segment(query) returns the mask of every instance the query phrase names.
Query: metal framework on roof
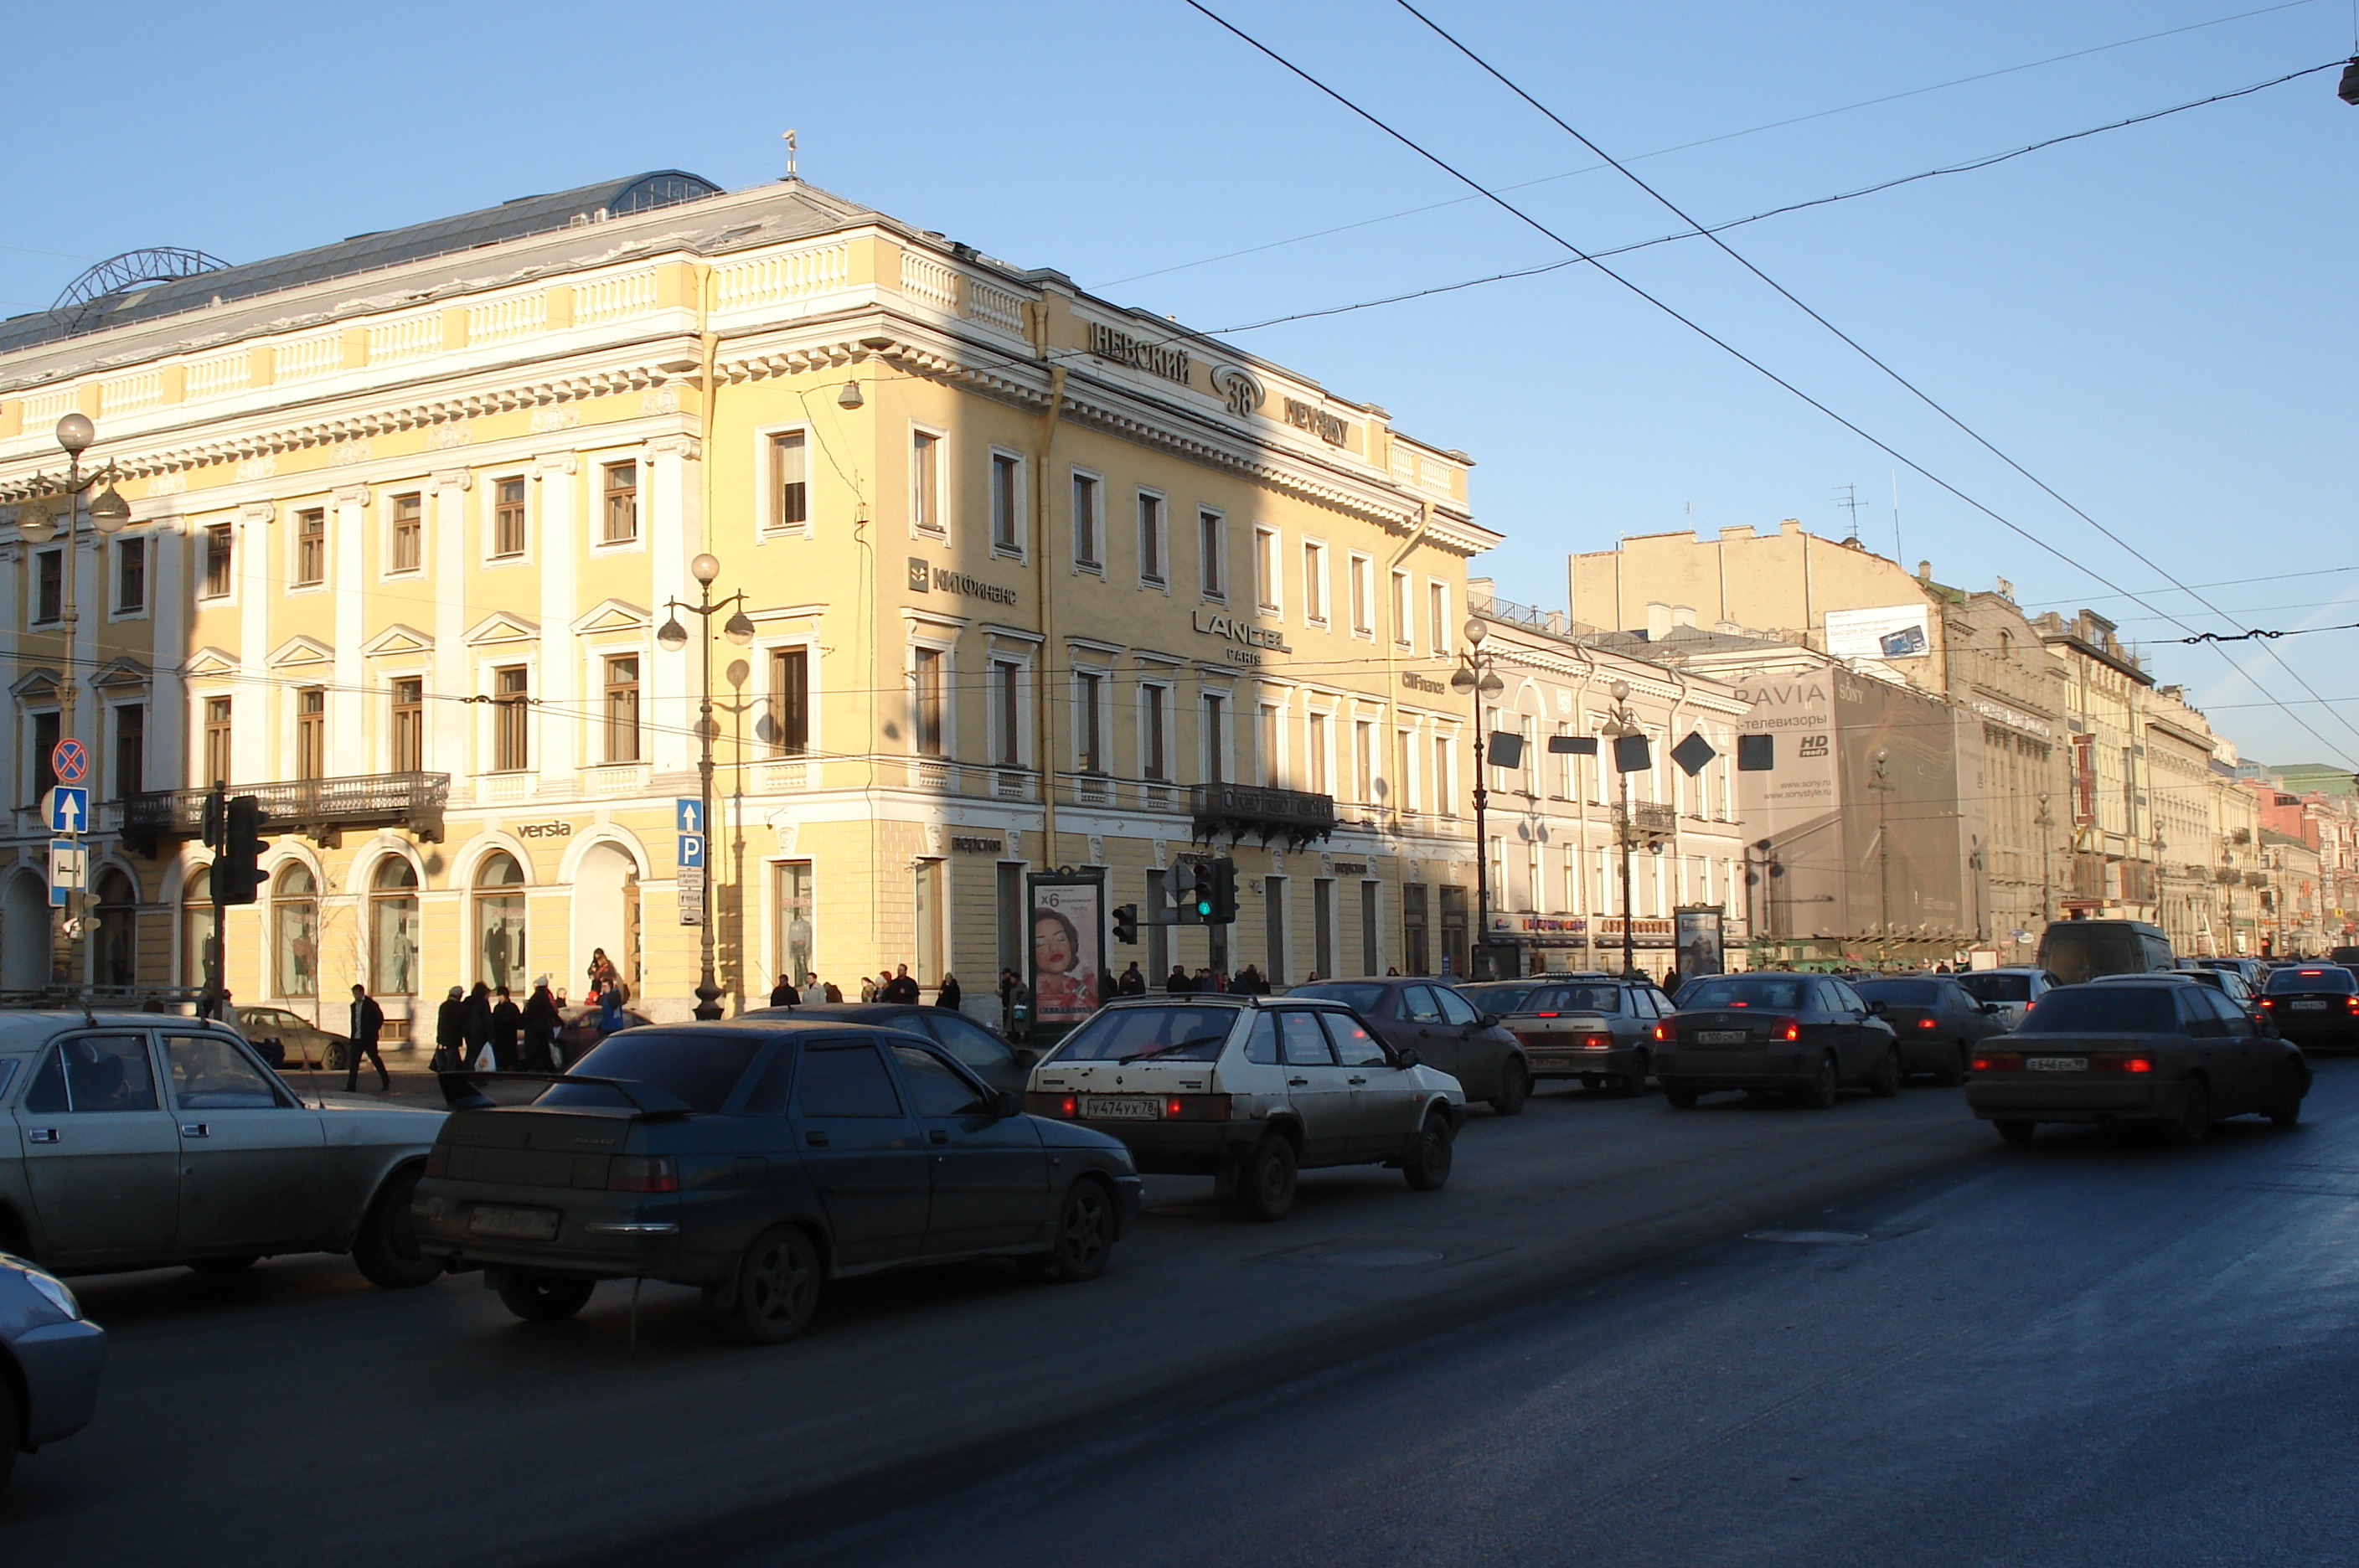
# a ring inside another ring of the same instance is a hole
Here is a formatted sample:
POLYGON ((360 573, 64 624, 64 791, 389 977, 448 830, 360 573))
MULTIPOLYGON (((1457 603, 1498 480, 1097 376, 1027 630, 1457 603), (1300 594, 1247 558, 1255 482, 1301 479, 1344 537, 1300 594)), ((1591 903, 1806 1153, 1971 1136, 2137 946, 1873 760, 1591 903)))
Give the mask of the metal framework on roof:
POLYGON ((231 264, 198 250, 178 247, 152 247, 126 252, 94 264, 69 283, 50 308, 53 313, 71 313, 77 308, 100 298, 123 291, 139 283, 168 281, 228 267, 231 264))

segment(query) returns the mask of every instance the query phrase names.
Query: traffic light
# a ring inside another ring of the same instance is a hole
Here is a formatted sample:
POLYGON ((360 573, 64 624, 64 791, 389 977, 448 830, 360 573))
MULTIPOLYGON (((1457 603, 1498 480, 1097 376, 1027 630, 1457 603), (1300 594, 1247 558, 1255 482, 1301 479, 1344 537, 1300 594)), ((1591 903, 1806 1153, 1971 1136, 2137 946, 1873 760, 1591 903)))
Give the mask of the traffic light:
POLYGON ((1138 941, 1138 909, 1136 905, 1124 905, 1113 909, 1114 941, 1125 944, 1136 944, 1138 941))
POLYGON ((1234 924, 1238 913, 1237 901, 1236 866, 1233 859, 1223 857, 1212 862, 1212 906, 1207 923, 1224 925, 1234 924))
POLYGON ((213 873, 217 900, 223 905, 241 905, 255 903, 258 889, 267 875, 259 868, 258 860, 267 844, 259 833, 268 820, 256 797, 246 795, 228 799, 225 808, 223 840, 213 873))
POLYGON ((1180 914, 1180 922, 1190 924, 1211 924, 1216 905, 1214 867, 1212 862, 1198 861, 1190 867, 1190 885, 1180 914))

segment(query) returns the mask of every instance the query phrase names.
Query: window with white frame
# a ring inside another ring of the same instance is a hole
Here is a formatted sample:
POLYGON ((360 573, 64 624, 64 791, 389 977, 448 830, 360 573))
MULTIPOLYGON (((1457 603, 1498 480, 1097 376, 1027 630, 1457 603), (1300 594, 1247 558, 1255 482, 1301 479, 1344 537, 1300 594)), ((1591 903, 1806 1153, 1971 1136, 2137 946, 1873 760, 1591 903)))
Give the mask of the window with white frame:
POLYGON ((766 525, 773 532, 806 531, 810 521, 809 496, 808 431, 798 430, 772 433, 767 440, 768 484, 768 513, 766 525))
POLYGON ((520 558, 527 550, 526 480, 522 475, 496 478, 492 486, 493 518, 490 557, 495 560, 520 558))
POLYGON ((1376 725, 1373 721, 1356 720, 1353 725, 1353 780, 1354 799, 1363 802, 1373 802, 1375 799, 1375 786, 1378 771, 1376 749, 1376 725))
POLYGON ((389 574, 417 572, 422 567, 422 494, 409 493, 392 496, 389 500, 386 570, 389 574))
POLYGON ((291 585, 296 587, 317 586, 323 583, 326 576, 326 524, 324 508, 299 510, 296 516, 295 541, 296 552, 291 585))
POLYGON ((142 536, 117 539, 114 545, 115 576, 114 612, 117 615, 143 614, 147 608, 147 582, 148 541, 142 536))
POLYGON ((1417 765, 1415 731, 1404 728, 1397 731, 1396 739, 1402 769, 1398 790, 1401 807, 1404 811, 1414 811, 1422 809, 1419 785, 1419 770, 1417 765))
POLYGON ((1323 626, 1328 618, 1326 568, 1326 546, 1319 541, 1306 541, 1303 548, 1303 614, 1307 623, 1323 626))
POLYGON ((204 568, 201 596, 206 598, 227 597, 233 590, 234 534, 232 527, 224 524, 209 527, 204 531, 205 552, 204 568))
POLYGON ((1223 783, 1226 778, 1227 724, 1227 693, 1207 691, 1201 694, 1201 736, 1204 754, 1201 778, 1208 783, 1223 783))
POLYGON ((1023 664, 1018 660, 1000 659, 992 661, 990 690, 991 761, 1000 767, 1012 768, 1022 766, 1021 724, 1023 664))
POLYGON ((1137 493, 1137 519, 1139 577, 1143 583, 1158 586, 1163 585, 1166 580, 1167 546, 1164 497, 1155 493, 1143 490, 1137 493))
POLYGON ((991 540, 993 550, 1014 554, 1022 553, 1022 460, 1014 454, 994 450, 990 455, 990 496, 991 540))
POLYGON ((916 429, 911 435, 909 506, 912 530, 939 537, 946 535, 941 479, 941 436, 936 432, 916 429))
POLYGON ((1436 580, 1429 580, 1428 592, 1432 651, 1444 656, 1451 651, 1454 645, 1452 629, 1450 623, 1450 592, 1448 583, 1436 580))
POLYGON ((1102 671, 1080 670, 1074 676, 1075 727, 1075 766, 1079 772, 1099 774, 1107 772, 1104 741, 1106 724, 1104 709, 1107 678, 1102 671))
POLYGON ((1434 803, 1432 809, 1441 815, 1455 817, 1457 813, 1454 784, 1456 756, 1454 737, 1445 735, 1437 735, 1434 739, 1431 789, 1434 803))
POLYGON ((1411 576, 1408 572, 1397 571, 1391 573, 1391 606, 1392 636, 1397 645, 1405 648, 1412 645, 1414 611, 1411 576))
POLYGON ((1225 517, 1221 512, 1200 507, 1198 535, 1201 593, 1204 598, 1215 600, 1225 600, 1225 517))
POLYGON ((1072 473, 1071 506, 1075 565, 1084 570, 1102 572, 1103 568, 1102 482, 1099 476, 1076 470, 1072 473))
POLYGON ((642 756, 641 723, 642 702, 641 660, 636 653, 603 656, 601 660, 602 675, 603 761, 609 764, 637 763, 642 756))
POLYGON ((1169 779, 1169 688, 1162 683, 1146 682, 1139 687, 1139 751, 1140 777, 1158 783, 1169 779))
POLYGON ((1256 734, 1257 764, 1260 783, 1266 787, 1282 787, 1284 783, 1281 711, 1276 704, 1263 703, 1257 707, 1256 734))
POLYGON ((609 463, 602 466, 602 517, 600 542, 608 545, 625 544, 636 541, 639 536, 639 464, 635 462, 609 463))
POLYGON ((1331 793, 1329 762, 1331 719, 1329 714, 1316 712, 1307 714, 1306 751, 1307 789, 1313 794, 1331 793))
POLYGON ((34 585, 31 624, 41 625, 59 621, 62 618, 64 596, 65 550, 59 548, 36 551, 33 557, 34 585))
POLYGON ((809 750, 810 731, 810 648, 797 645, 770 650, 770 691, 766 740, 773 757, 799 757, 809 750))
POLYGON ((913 747, 919 755, 937 757, 946 756, 946 677, 947 655, 940 649, 922 647, 913 648, 913 747))
POLYGON ((1365 555, 1354 553, 1349 557, 1347 567, 1350 624, 1353 634, 1359 637, 1373 637, 1374 633, 1374 568, 1372 559, 1365 555))
POLYGON ((1255 531, 1255 563, 1258 607, 1264 612, 1276 614, 1281 607, 1282 568, 1278 530, 1257 527, 1255 531))
POLYGON ((493 724, 492 768, 496 771, 517 771, 528 768, 529 706, 529 673, 527 666, 506 666, 493 670, 493 724))

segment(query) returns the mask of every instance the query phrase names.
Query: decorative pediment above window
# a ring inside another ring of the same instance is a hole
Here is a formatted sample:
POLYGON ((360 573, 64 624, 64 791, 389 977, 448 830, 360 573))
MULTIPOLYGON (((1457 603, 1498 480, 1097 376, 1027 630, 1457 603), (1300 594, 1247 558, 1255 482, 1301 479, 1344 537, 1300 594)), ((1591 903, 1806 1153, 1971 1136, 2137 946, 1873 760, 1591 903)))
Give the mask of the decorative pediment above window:
POLYGON ((540 633, 537 623, 499 611, 487 617, 465 634, 465 642, 471 646, 495 645, 537 641, 540 633))
POLYGON ((61 689, 59 671, 49 668, 37 668, 19 679, 10 689, 19 702, 27 704, 40 704, 57 702, 61 689))
POLYGON ((363 645, 362 653, 367 657, 408 655, 430 652, 435 645, 432 636, 397 622, 363 645))
POLYGON ((100 670, 92 682, 100 691, 119 693, 144 691, 149 685, 152 672, 147 665, 135 659, 125 657, 113 660, 100 670))
POLYGON ((649 611, 617 599, 610 598, 594 606, 571 624, 571 630, 577 636, 647 630, 653 623, 649 611))
POLYGON ((300 670, 333 663, 333 650, 326 645, 308 636, 298 636, 286 642, 269 655, 266 662, 271 668, 300 670))
POLYGON ((182 670, 184 677, 208 679, 236 676, 241 670, 241 660, 218 647, 207 647, 197 651, 185 661, 182 670))

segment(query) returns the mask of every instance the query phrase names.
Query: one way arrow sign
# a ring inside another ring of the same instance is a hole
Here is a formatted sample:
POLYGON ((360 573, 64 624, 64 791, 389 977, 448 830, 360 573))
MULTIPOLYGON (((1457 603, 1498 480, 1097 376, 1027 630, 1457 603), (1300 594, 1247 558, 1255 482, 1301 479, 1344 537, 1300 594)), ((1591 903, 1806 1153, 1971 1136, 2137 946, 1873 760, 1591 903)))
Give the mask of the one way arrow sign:
POLYGON ((79 835, 88 831, 89 792, 88 788, 60 785, 52 788, 48 793, 45 802, 48 825, 52 833, 79 835))

